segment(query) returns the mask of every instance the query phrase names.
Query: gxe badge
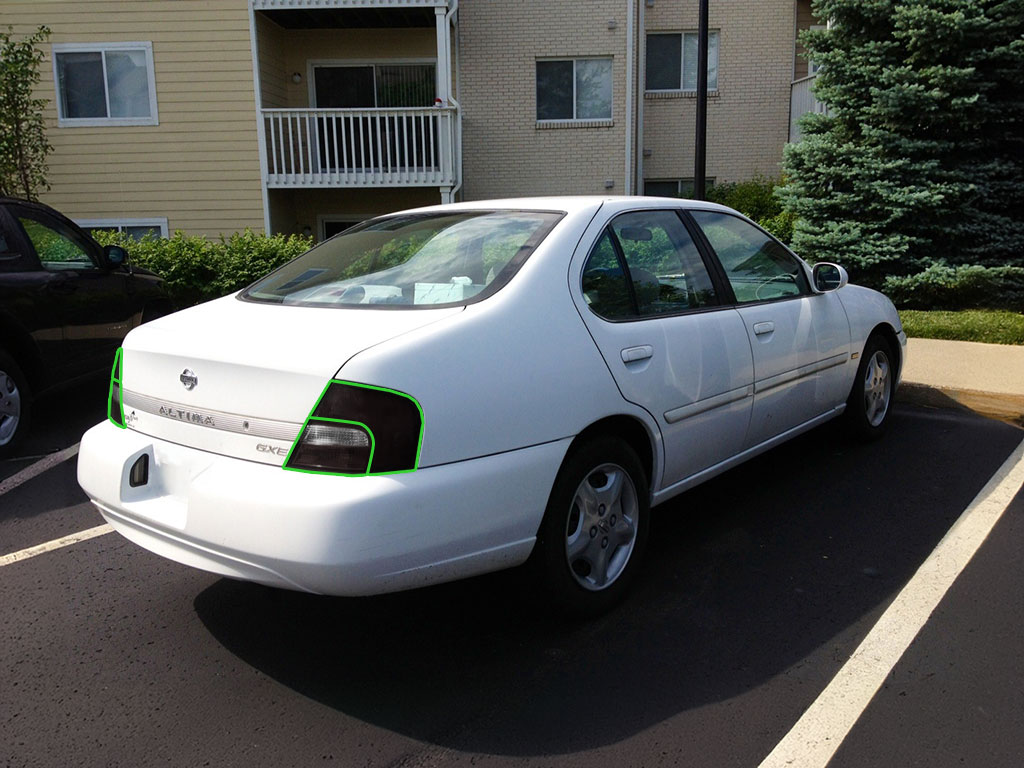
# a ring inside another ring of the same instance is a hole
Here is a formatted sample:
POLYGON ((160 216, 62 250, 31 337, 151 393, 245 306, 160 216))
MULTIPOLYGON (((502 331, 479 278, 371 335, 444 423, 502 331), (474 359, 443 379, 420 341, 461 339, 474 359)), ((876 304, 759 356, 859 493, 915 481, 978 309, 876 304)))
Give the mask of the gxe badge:
POLYGON ((196 387, 198 383, 198 377, 189 369, 185 369, 182 373, 179 378, 186 390, 190 391, 196 387))

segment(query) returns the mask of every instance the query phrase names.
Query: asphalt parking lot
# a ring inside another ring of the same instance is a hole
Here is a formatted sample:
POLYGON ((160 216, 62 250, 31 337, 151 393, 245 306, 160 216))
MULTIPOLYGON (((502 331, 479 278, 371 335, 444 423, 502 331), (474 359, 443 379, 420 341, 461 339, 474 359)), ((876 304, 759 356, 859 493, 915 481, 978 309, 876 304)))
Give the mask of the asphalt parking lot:
MULTIPOLYGON (((397 595, 359 599, 326 598, 277 591, 212 576, 162 560, 109 533, 0 566, 0 766, 431 766, 464 765, 655 766, 759 766, 793 732, 806 711, 829 687, 963 512, 1024 440, 1024 430, 965 412, 898 405, 889 435, 874 446, 851 443, 840 429, 828 424, 655 510, 648 564, 627 603, 598 621, 574 624, 538 611, 515 571, 397 595)), ((853 719, 829 766, 1018 766, 1024 750, 1024 600, 1024 495, 1018 489, 992 531, 920 629, 853 719)), ((0 495, 0 558, 103 524, 76 484, 73 456, 0 495)), ((0 485, 56 450, 75 445, 83 429, 104 417, 103 381, 46 402, 22 461, 0 462, 0 485)), ((799 755, 788 764, 816 765, 799 755)))

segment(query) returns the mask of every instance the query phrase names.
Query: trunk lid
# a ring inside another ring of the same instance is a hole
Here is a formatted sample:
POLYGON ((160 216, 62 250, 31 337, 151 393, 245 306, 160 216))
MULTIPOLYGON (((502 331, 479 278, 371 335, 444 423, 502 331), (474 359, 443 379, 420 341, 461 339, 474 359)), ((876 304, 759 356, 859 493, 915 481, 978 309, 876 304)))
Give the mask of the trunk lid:
POLYGON ((128 428, 177 443, 249 460, 281 465, 301 426, 326 385, 344 363, 360 351, 426 325, 461 313, 462 307, 432 310, 404 310, 316 308, 239 301, 232 295, 153 321, 131 332, 125 340, 122 375, 125 418, 128 428))

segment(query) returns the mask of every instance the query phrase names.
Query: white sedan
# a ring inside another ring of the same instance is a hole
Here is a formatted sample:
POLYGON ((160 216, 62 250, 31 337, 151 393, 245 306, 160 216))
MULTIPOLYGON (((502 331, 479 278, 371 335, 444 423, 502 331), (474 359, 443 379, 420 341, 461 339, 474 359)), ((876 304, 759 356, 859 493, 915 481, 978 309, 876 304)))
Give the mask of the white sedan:
POLYGON ((746 218, 720 205, 668 199, 580 197, 473 202, 413 210, 373 219, 327 241, 241 292, 155 321, 130 332, 117 356, 111 383, 109 417, 82 439, 77 479, 104 517, 127 538, 170 559, 227 576, 314 593, 362 595, 406 589, 527 563, 543 594, 573 612, 592 613, 607 609, 626 590, 643 556, 651 507, 841 413, 864 438, 884 432, 907 343, 892 302, 879 293, 847 283, 846 271, 833 263, 810 267, 746 218))

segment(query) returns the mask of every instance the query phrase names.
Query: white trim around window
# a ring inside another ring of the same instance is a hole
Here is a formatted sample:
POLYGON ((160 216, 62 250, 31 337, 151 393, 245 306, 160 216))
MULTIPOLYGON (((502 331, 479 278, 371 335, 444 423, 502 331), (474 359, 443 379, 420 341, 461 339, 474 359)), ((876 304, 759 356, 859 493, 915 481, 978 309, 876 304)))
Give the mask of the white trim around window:
POLYGON ((536 124, 538 128, 555 127, 604 127, 613 125, 613 56, 593 56, 589 57, 562 57, 540 58, 535 60, 536 106, 536 124), (542 102, 542 87, 544 83, 541 72, 542 65, 568 65, 572 68, 569 72, 571 92, 559 94, 571 101, 567 104, 557 104, 549 97, 542 102))
POLYGON ((52 44, 53 72, 59 127, 115 126, 145 126, 158 124, 158 116, 152 43, 148 41, 135 42, 57 43, 52 44), (144 66, 146 83, 140 82, 140 73, 144 66))
POLYGON ((169 236, 168 221, 167 217, 155 217, 151 218, 114 218, 92 219, 75 219, 76 223, 85 230, 98 229, 116 230, 122 232, 135 228, 146 228, 158 232, 160 237, 166 238, 169 236))

